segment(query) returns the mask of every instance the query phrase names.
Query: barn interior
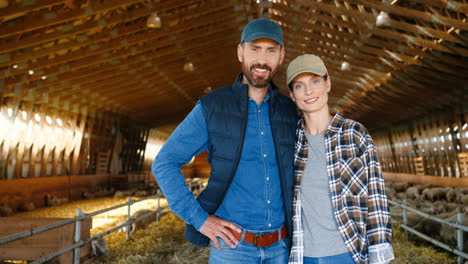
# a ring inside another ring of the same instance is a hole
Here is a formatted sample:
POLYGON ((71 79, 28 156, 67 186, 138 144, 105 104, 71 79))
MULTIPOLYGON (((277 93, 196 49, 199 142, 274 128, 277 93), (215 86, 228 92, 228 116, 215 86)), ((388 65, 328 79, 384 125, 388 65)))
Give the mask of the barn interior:
MULTIPOLYGON (((196 0, 0 0, 0 216, 8 217, 15 213, 95 197, 96 193, 111 196, 117 191, 139 186, 156 185, 150 171, 151 165, 161 146, 202 96, 220 87, 233 83, 241 68, 236 53, 243 27, 252 19, 265 18, 278 22, 284 33, 286 56, 273 81, 286 96, 286 65, 300 54, 312 53, 320 56, 327 66, 332 82, 329 104, 332 110, 364 124, 374 139, 386 181, 393 183, 396 189, 407 183, 405 190, 396 192, 395 197, 414 184, 457 189, 468 189, 468 25, 467 21, 468 3, 464 0, 196 0)), ((181 168, 187 179, 207 179, 210 174, 205 152, 181 168)), ((468 200, 461 197, 457 201, 467 207, 468 200)))

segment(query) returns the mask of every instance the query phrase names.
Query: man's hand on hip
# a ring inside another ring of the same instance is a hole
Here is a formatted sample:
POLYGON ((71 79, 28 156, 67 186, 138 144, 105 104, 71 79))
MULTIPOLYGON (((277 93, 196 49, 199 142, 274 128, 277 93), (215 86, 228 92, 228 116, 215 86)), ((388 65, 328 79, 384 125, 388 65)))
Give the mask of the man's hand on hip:
POLYGON ((210 215, 205 222, 201 227, 199 231, 201 233, 209 238, 217 249, 220 249, 220 246, 218 242, 217 237, 221 238, 224 242, 232 248, 234 248, 239 242, 232 233, 230 229, 234 230, 236 232, 240 233, 242 230, 230 222, 221 219, 213 215, 210 215))

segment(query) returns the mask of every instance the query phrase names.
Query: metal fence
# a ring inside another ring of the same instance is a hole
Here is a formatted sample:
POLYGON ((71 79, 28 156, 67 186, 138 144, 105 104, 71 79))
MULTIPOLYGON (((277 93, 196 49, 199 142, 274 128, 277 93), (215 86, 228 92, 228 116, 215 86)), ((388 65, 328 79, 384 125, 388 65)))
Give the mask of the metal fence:
MULTIPOLYGON (((38 264, 48 261, 69 251, 74 250, 74 264, 80 264, 80 247, 92 241, 103 237, 122 228, 126 227, 126 238, 131 240, 131 224, 156 213, 156 220, 158 221, 162 211, 168 208, 167 206, 163 207, 160 206, 160 200, 163 196, 159 189, 157 194, 137 200, 132 200, 130 196, 126 203, 121 204, 101 210, 87 214, 82 213, 81 209, 77 207, 77 216, 73 218, 8 236, 0 238, 0 245, 5 244, 28 237, 66 225, 71 223, 75 223, 75 243, 67 247, 36 260, 31 264, 38 264), (95 236, 85 239, 81 239, 81 221, 103 213, 117 209, 125 206, 128 208, 127 221, 95 236), (157 208, 155 212, 151 212, 133 219, 131 217, 131 206, 136 203, 153 198, 157 198, 157 208)), ((457 215, 457 221, 456 223, 432 216, 406 205, 406 200, 401 204, 397 202, 389 200, 389 204, 403 208, 403 223, 399 226, 404 230, 406 238, 409 232, 450 252, 457 255, 459 264, 463 263, 463 258, 468 260, 468 254, 463 251, 463 232, 468 232, 468 227, 463 225, 463 220, 464 214, 460 212, 457 215), (408 211, 413 212, 422 217, 443 224, 447 225, 455 229, 457 234, 457 247, 455 248, 434 239, 408 226, 407 215, 408 211)), ((193 192, 199 192, 204 188, 204 183, 200 181, 193 183, 189 182, 188 187, 193 192)))
MULTIPOLYGON (((75 229, 74 244, 36 260, 30 263, 33 264, 37 264, 45 262, 70 251, 74 249, 74 264, 80 264, 80 247, 94 240, 99 239, 126 226, 126 236, 127 240, 131 239, 131 226, 133 223, 150 216, 156 213, 156 221, 159 221, 159 218, 162 211, 168 208, 168 206, 162 207, 160 205, 160 200, 163 196, 159 189, 156 195, 150 196, 137 200, 132 200, 130 196, 126 203, 121 204, 101 210, 87 214, 82 213, 82 209, 78 208, 76 217, 58 222, 48 225, 0 238, 0 245, 5 244, 45 232, 71 223, 75 223, 75 229), (81 222, 84 220, 103 213, 117 209, 124 206, 128 206, 127 221, 95 236, 85 239, 86 240, 81 239, 81 222), (145 214, 133 219, 131 217, 131 206, 136 203, 153 198, 157 198, 157 207, 156 211, 145 214)), ((200 181, 193 183, 189 182, 187 185, 192 192, 199 192, 204 188, 204 183, 200 181)))
POLYGON ((460 212, 457 213, 457 221, 456 223, 445 220, 425 213, 416 209, 412 208, 408 206, 405 199, 402 204, 397 202, 389 200, 388 202, 392 205, 400 207, 403 209, 403 223, 399 225, 404 231, 406 239, 408 236, 408 232, 409 232, 421 238, 454 254, 458 256, 458 264, 463 264, 463 259, 468 259, 468 254, 465 252, 463 252, 464 243, 463 238, 463 232, 468 232, 468 227, 463 225, 463 220, 464 214, 460 212), (408 220, 407 215, 408 211, 413 212, 422 217, 454 228, 457 235, 457 247, 455 248, 451 246, 434 239, 416 230, 408 225, 408 220))

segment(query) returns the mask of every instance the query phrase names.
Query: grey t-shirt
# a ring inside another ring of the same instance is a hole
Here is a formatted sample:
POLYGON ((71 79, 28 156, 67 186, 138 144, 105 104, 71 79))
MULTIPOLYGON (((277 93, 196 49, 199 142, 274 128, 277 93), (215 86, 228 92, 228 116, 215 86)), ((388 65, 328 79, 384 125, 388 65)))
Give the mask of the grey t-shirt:
POLYGON ((308 159, 306 164, 301 182, 301 187, 300 191, 302 206, 302 220, 304 232, 304 257, 323 257, 337 255, 347 252, 347 248, 339 232, 333 214, 326 165, 325 138, 323 134, 314 136, 305 133, 308 143, 308 159))

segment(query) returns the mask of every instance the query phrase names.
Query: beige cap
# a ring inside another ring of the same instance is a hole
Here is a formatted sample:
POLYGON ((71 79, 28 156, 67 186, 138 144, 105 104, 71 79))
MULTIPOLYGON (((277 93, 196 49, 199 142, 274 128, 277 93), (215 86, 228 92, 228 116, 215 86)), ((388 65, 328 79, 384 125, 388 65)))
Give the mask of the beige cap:
POLYGON ((287 72, 287 85, 289 85, 294 78, 298 75, 306 72, 315 74, 321 76, 327 75, 327 70, 321 58, 315 55, 311 54, 305 54, 296 58, 288 65, 287 72))

